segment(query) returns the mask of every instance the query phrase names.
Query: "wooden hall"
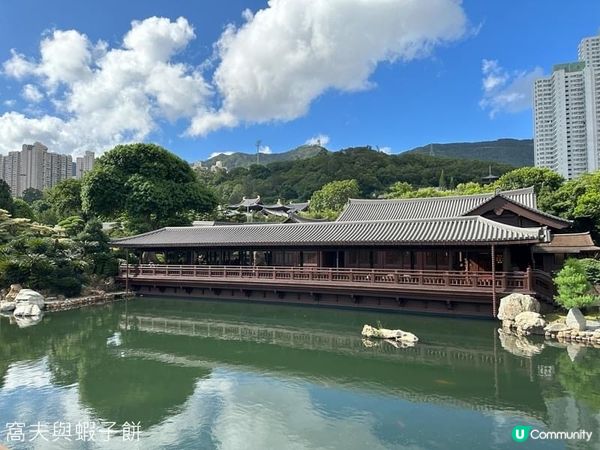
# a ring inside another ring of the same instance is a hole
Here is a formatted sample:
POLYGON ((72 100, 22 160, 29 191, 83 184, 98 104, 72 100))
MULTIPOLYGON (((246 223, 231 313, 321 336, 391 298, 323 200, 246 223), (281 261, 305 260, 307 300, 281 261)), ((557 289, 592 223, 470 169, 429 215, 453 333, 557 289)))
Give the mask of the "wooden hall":
POLYGON ((570 226, 569 222, 538 210, 533 188, 468 196, 392 200, 351 200, 336 221, 274 224, 244 224, 171 227, 112 241, 112 246, 130 249, 139 264, 121 266, 120 280, 141 294, 301 303, 395 310, 424 311, 451 314, 492 316, 500 297, 512 292, 528 293, 551 302, 553 290, 549 267, 542 266, 548 258, 536 258, 536 248, 542 246, 547 255, 554 248, 564 251, 563 246, 548 245, 570 226))

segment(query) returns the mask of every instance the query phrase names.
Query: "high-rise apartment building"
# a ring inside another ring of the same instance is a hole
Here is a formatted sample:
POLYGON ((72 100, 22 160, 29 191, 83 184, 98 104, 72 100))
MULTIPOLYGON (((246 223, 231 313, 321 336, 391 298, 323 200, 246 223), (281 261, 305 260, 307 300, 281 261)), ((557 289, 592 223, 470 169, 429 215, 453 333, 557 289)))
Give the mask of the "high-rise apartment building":
POLYGON ((600 153, 598 134, 600 111, 599 89, 600 65, 600 36, 583 39, 579 46, 579 61, 572 63, 554 65, 552 76, 535 80, 534 91, 534 154, 536 166, 549 168, 569 179, 575 178, 583 173, 600 168, 600 153))
POLYGON ((11 189, 12 195, 16 197, 20 197, 26 189, 31 188, 42 190, 53 186, 64 179, 71 178, 72 169, 72 157, 69 155, 65 155, 49 152, 47 147, 37 142, 32 145, 24 144, 21 151, 14 151, 0 158, 0 178, 4 179, 11 189))
POLYGON ((82 157, 77 157, 75 167, 75 178, 82 178, 83 174, 91 170, 94 166, 95 156, 94 152, 90 151, 86 151, 82 157))

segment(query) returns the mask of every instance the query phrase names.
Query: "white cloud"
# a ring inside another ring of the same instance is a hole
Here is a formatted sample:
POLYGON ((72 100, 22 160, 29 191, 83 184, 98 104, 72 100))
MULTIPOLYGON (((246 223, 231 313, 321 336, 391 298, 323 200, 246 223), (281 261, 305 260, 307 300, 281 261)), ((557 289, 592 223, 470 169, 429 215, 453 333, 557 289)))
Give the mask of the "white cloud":
POLYGON ((27 100, 31 102, 36 103, 42 101, 45 95, 35 86, 31 84, 26 84, 23 88, 22 93, 22 97, 27 100))
POLYGON ((379 151, 389 155, 390 154, 392 154, 392 148, 388 146, 384 146, 384 147, 379 148, 379 151))
POLYGON ((324 147, 330 142, 330 137, 327 135, 323 134, 319 134, 310 138, 305 141, 305 145, 320 145, 324 147))
POLYGON ((488 111, 491 118, 494 118, 499 112, 513 113, 520 112, 530 108, 532 103, 533 86, 535 79, 542 77, 544 73, 542 68, 536 67, 530 71, 509 71, 502 67, 497 60, 490 60, 484 59, 482 62, 482 71, 483 77, 482 82, 483 96, 479 103, 481 108, 488 111))
MULTIPOLYGON (((122 47, 110 48, 103 42, 93 43, 84 35, 74 30, 56 30, 43 38, 40 44, 40 61, 32 61, 13 51, 12 58, 3 64, 4 74, 20 80, 28 75, 38 79, 55 108, 54 112, 41 117, 29 117, 14 111, 0 116, 0 153, 19 148, 23 142, 38 140, 45 143, 55 151, 72 152, 93 148, 100 152, 118 143, 142 140, 157 128, 157 121, 162 118, 172 121, 193 116, 200 110, 206 110, 205 102, 210 94, 210 88, 196 69, 170 60, 194 38, 193 29, 186 19, 180 18, 174 21, 164 18, 152 17, 143 21, 135 21, 123 40, 122 47)), ((33 94, 32 88, 24 87, 23 95, 33 94)))
POLYGON ((272 154, 272 150, 269 146, 265 145, 261 145, 259 148, 259 153, 264 154, 272 154))
POLYGON ((21 79, 31 74, 35 71, 35 64, 27 60, 23 54, 18 53, 15 49, 11 49, 11 58, 3 63, 3 73, 8 76, 17 79, 21 79))
MULTIPOLYGON (((408 61, 429 55, 435 47, 467 36, 467 20, 459 0, 270 0, 267 7, 255 12, 243 11, 243 26, 228 25, 215 45, 215 54, 195 67, 175 60, 178 53, 186 49, 195 37, 193 26, 183 17, 173 20, 155 17, 133 22, 120 45, 111 47, 104 41, 93 42, 78 30, 53 30, 41 37, 39 55, 32 57, 12 49, 10 58, 2 64, 3 74, 23 83, 23 95, 32 103, 43 94, 49 106, 44 115, 27 115, 30 110, 8 112, 0 116, 0 153, 19 148, 23 142, 40 140, 58 151, 75 153, 92 148, 99 153, 116 144, 146 139, 164 119, 172 122, 182 119, 189 122, 186 132, 187 136, 200 136, 224 127, 230 128, 243 124, 292 120, 305 114, 314 100, 328 90, 351 92, 372 88, 371 76, 380 62, 408 61), (216 67, 211 82, 205 81, 201 71, 216 67)), ((322 146, 329 141, 321 138, 322 146)))
POLYGON ((11 108, 15 106, 16 105, 16 101, 13 99, 8 99, 4 101, 3 100, 3 104, 7 107, 11 108))
POLYGON ((90 66, 92 59, 92 45, 87 36, 74 30, 55 30, 48 36, 41 41, 40 48, 41 60, 35 70, 36 74, 43 78, 44 82, 51 88, 57 87, 60 83, 64 83, 68 85, 89 79, 92 75, 92 70, 90 66))
POLYGON ((467 27, 467 21, 459 0, 400 1, 395 0, 269 0, 268 7, 253 14, 247 11, 242 15, 246 22, 240 27, 228 26, 216 45, 220 63, 215 72, 213 81, 222 101, 222 107, 217 111, 201 111, 193 121, 188 131, 190 135, 203 135, 218 128, 236 126, 239 122, 258 123, 276 120, 289 121, 305 114, 313 100, 331 88, 345 93, 371 88, 370 76, 380 62, 401 60, 407 61, 428 55, 435 46, 464 37, 467 27))

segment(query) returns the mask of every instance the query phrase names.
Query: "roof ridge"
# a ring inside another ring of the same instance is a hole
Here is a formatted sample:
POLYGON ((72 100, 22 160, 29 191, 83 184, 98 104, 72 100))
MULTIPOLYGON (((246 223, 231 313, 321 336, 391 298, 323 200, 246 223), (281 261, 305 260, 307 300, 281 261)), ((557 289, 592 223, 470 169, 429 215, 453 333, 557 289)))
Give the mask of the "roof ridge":
MULTIPOLYGON (((138 237, 151 235, 170 228, 177 228, 175 227, 163 227, 143 233, 119 238, 111 239, 111 242, 118 242, 122 240, 130 239, 134 237, 138 237)), ((190 228, 192 227, 191 225, 190 228)))
POLYGON ((485 193, 471 194, 459 194, 447 196, 419 197, 402 198, 382 199, 372 199, 350 198, 348 199, 348 203, 354 202, 361 203, 375 203, 413 201, 429 201, 451 199, 478 198, 489 196, 503 195, 506 194, 511 195, 533 193, 535 188, 532 186, 530 187, 522 188, 510 190, 506 190, 497 192, 493 191, 485 193))

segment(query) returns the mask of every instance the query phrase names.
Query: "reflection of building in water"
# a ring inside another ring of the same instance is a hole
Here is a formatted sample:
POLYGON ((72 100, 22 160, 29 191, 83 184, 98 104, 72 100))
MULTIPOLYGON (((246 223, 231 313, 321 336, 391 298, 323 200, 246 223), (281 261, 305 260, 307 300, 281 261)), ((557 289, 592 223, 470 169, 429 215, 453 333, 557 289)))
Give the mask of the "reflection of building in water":
POLYGON ((293 374, 320 383, 347 386, 390 393, 412 401, 450 404, 474 410, 507 409, 518 409, 541 419, 544 415, 543 401, 539 389, 531 389, 532 361, 513 358, 499 347, 473 348, 439 344, 428 344, 426 339, 413 348, 397 349, 384 343, 372 348, 365 348, 360 333, 339 332, 276 326, 231 321, 224 318, 190 320, 147 315, 121 316, 120 326, 125 336, 125 345, 119 350, 138 357, 185 367, 215 367, 232 366, 252 371, 275 371, 286 375, 293 374), (507 373, 512 383, 519 379, 525 389, 505 389, 507 373), (156 348, 146 345, 151 340, 157 344, 156 348), (469 380, 469 389, 465 389, 465 380, 469 380), (137 341, 147 343, 138 347, 137 341), (276 370, 272 365, 277 360, 276 370))

